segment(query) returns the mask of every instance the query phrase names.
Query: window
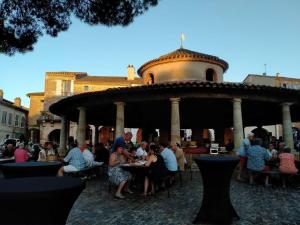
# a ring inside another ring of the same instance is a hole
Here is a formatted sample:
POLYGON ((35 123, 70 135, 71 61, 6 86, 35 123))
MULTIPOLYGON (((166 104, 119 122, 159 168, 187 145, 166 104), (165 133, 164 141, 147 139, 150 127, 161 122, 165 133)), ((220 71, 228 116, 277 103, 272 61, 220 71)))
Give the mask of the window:
POLYGON ((84 86, 84 92, 88 92, 89 90, 89 86, 84 86))
POLYGON ((151 73, 147 75, 146 84, 154 84, 154 75, 151 73))
POLYGON ((282 86, 285 88, 287 88, 287 84, 284 83, 282 86))
POLYGON ((2 124, 6 124, 7 118, 7 112, 6 111, 2 111, 2 124))
POLYGON ((25 127, 26 120, 25 117, 22 117, 21 122, 21 126, 22 128, 25 127))
POLYGON ((216 78, 215 80, 216 75, 214 70, 210 68, 211 69, 207 69, 206 72, 206 81, 208 81, 212 82, 216 80, 216 78))
POLYGON ((18 127, 19 125, 19 115, 15 115, 15 126, 18 127))
POLYGON ((62 95, 65 96, 70 96, 71 92, 71 80, 63 80, 62 83, 62 95))
POLYGON ((9 113, 8 121, 8 125, 11 126, 12 124, 12 115, 13 117, 12 113, 9 113))

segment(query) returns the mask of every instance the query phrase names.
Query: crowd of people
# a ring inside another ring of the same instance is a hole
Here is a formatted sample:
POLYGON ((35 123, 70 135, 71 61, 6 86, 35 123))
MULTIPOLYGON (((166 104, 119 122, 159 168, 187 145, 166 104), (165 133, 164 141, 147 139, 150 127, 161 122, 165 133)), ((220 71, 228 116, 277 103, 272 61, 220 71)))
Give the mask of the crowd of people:
POLYGON ((147 144, 144 140, 137 149, 131 141, 132 136, 131 132, 127 132, 122 136, 118 137, 115 141, 112 147, 112 151, 109 160, 108 174, 109 176, 109 182, 117 186, 117 190, 115 194, 115 198, 124 198, 123 192, 131 192, 130 188, 130 183, 133 177, 134 176, 123 167, 124 164, 131 163, 142 160, 145 166, 149 167, 146 174, 144 174, 144 186, 143 197, 152 194, 155 190, 155 185, 163 184, 165 177, 168 176, 172 177, 180 170, 184 170, 185 159, 184 157, 183 150, 177 145, 170 146, 166 143, 159 143, 158 145, 154 143, 147 144), (149 192, 150 187, 151 187, 151 191, 149 192))
MULTIPOLYGON (((253 133, 249 133, 243 142, 238 151, 238 155, 240 158, 239 170, 237 178, 238 180, 242 180, 242 176, 243 172, 248 171, 250 183, 253 184, 254 180, 256 174, 261 173, 265 174, 265 186, 270 186, 269 180, 270 170, 277 171, 284 176, 291 174, 297 174, 298 170, 295 164, 295 156, 291 153, 291 149, 282 141, 278 141, 275 139, 271 140, 267 148, 263 147, 263 142, 261 138, 256 138, 253 133)), ((283 182, 283 186, 285 186, 285 182, 283 182)))

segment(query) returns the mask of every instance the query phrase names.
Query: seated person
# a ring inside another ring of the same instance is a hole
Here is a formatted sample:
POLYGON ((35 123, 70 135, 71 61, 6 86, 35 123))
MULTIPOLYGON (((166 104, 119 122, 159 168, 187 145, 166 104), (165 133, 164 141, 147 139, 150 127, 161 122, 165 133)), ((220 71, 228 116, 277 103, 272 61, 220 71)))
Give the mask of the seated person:
MULTIPOLYGON (((257 172, 268 171, 269 169, 265 164, 265 160, 269 160, 270 159, 270 155, 269 154, 265 148, 261 147, 262 143, 262 140, 258 138, 257 138, 253 141, 253 145, 248 149, 247 154, 247 159, 248 157, 247 164, 247 169, 251 171, 249 172, 257 172)), ((265 181, 265 185, 267 186, 269 185, 268 180, 269 180, 269 176, 267 174, 265 181)), ((250 173, 250 184, 253 184, 253 173, 250 173)))
POLYGON ((286 177, 287 175, 292 174, 297 174, 298 170, 296 167, 295 163, 295 159, 294 154, 289 153, 291 152, 290 148, 286 147, 287 148, 284 148, 282 153, 280 154, 279 155, 280 163, 279 170, 282 174, 282 185, 285 189, 286 185, 286 181, 285 183, 286 177))
POLYGON ((148 143, 144 141, 143 141, 140 146, 137 150, 136 152, 136 156, 141 159, 145 159, 146 158, 148 154, 146 150, 148 143))
POLYGON ((272 159, 276 159, 277 157, 277 150, 275 148, 273 143, 270 143, 269 145, 268 152, 271 158, 272 159))
POLYGON ((165 143, 160 143, 159 145, 160 153, 163 158, 167 169, 169 174, 173 174, 177 172, 178 170, 178 166, 177 162, 176 157, 173 151, 166 146, 169 146, 165 143))
POLYGON ((115 185, 118 186, 117 190, 115 194, 115 197, 121 199, 125 198, 121 193, 123 188, 125 189, 127 188, 127 192, 131 193, 132 192, 126 187, 125 187, 128 182, 131 178, 131 174, 127 171, 123 170, 121 167, 121 165, 126 163, 127 159, 125 155, 123 153, 124 150, 122 146, 117 146, 116 144, 115 149, 115 151, 110 155, 108 171, 109 181, 110 183, 115 185))
POLYGON ((107 165, 108 165, 109 159, 110 154, 108 149, 104 147, 103 143, 97 143, 96 145, 95 143, 94 149, 93 149, 95 157, 94 160, 98 162, 102 162, 107 165))
POLYGON ((94 156, 91 151, 86 147, 88 146, 84 146, 80 148, 81 151, 83 155, 83 157, 85 161, 86 167, 88 167, 99 166, 103 164, 103 162, 100 162, 94 161, 94 156))
POLYGON ((283 153, 279 154, 280 164, 279 169, 281 173, 290 174, 297 174, 298 171, 295 165, 295 161, 294 154, 290 153, 291 151, 291 149, 287 147, 285 149, 284 147, 283 153))
POLYGON ((25 150, 24 145, 23 143, 20 143, 16 150, 14 152, 15 162, 17 163, 26 162, 29 158, 29 156, 27 150, 25 150))
POLYGON ((132 147, 129 152, 130 152, 133 159, 133 160, 130 161, 133 162, 137 159, 138 159, 137 154, 136 156, 137 149, 134 147, 132 147))
POLYGON ((175 154, 178 166, 179 166, 180 171, 184 171, 185 169, 185 163, 186 161, 183 150, 176 144, 174 144, 173 146, 172 144, 172 149, 175 154))
POLYGON ((144 185, 144 196, 146 197, 148 192, 149 182, 151 182, 151 193, 153 194, 155 190, 154 184, 163 181, 167 174, 167 170, 165 166, 164 160, 160 154, 156 146, 154 145, 150 145, 148 158, 146 163, 145 166, 149 166, 149 173, 145 176, 144 185))
POLYGON ((61 167, 58 172, 58 176, 63 176, 64 172, 68 173, 72 172, 76 172, 81 170, 85 168, 86 165, 85 162, 83 155, 80 150, 81 149, 77 147, 77 144, 73 143, 72 145, 72 149, 68 152, 67 156, 63 159, 64 161, 70 163, 66 166, 61 167))
POLYGON ((7 144, 7 147, 6 145, 5 149, 2 154, 3 157, 13 157, 14 155, 14 149, 13 144, 7 144))
POLYGON ((57 160, 57 155, 54 149, 53 148, 53 144, 50 142, 49 142, 45 144, 45 148, 43 149, 39 152, 39 156, 37 161, 52 161, 57 160))

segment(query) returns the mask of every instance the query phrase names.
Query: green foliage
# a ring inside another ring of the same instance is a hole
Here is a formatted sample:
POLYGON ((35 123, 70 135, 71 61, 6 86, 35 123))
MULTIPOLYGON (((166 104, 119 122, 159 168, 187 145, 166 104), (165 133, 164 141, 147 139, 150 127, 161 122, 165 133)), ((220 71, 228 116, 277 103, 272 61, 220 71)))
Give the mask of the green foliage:
POLYGON ((66 31, 71 24, 71 19, 73 15, 86 23, 92 25, 96 25, 100 24, 108 26, 120 25, 125 26, 131 23, 135 17, 144 13, 149 7, 157 5, 159 0, 0 0, 0 52, 8 55, 12 55, 18 52, 24 53, 33 50, 33 45, 37 42, 39 37, 45 34, 55 37, 62 31, 66 31))

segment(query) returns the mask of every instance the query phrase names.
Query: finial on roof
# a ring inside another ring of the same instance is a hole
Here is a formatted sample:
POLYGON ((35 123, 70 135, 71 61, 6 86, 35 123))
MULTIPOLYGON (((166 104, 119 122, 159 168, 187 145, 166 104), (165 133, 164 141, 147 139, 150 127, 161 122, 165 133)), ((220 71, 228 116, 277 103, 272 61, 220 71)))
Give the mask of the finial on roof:
POLYGON ((182 50, 183 46, 183 41, 185 40, 185 36, 182 32, 180 37, 181 43, 180 47, 182 50))
POLYGON ((266 76, 267 74, 267 64, 264 64, 264 71, 263 75, 266 76))

